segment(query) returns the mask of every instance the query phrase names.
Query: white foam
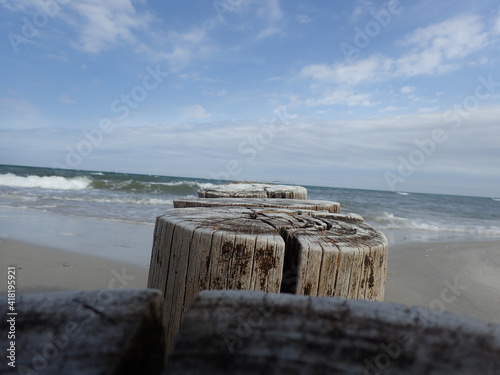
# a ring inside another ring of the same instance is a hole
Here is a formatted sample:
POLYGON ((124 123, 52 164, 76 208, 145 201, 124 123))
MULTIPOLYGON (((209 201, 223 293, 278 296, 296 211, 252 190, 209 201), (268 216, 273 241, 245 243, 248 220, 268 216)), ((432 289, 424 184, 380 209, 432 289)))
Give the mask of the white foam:
POLYGON ((80 190, 88 188, 92 181, 86 177, 81 177, 67 178, 59 176, 18 176, 12 173, 0 174, 0 185, 4 186, 15 187, 38 188, 64 190, 80 190))
POLYGON ((180 180, 182 181, 166 182, 151 182, 150 184, 154 185, 175 186, 185 185, 194 187, 207 188, 217 186, 219 185, 217 185, 209 183, 203 183, 195 181, 190 181, 180 180))
POLYGON ((425 231, 438 232, 468 233, 475 234, 500 236, 500 227, 493 225, 477 225, 455 224, 449 224, 423 220, 410 219, 396 216, 390 213, 384 212, 382 214, 374 218, 376 228, 381 230, 388 229, 405 229, 425 231))
POLYGON ((61 197, 55 196, 50 199, 64 201, 87 202, 103 203, 124 204, 152 205, 164 205, 173 206, 173 200, 168 199, 152 198, 146 198, 124 197, 117 197, 105 198, 88 196, 68 197, 61 197))

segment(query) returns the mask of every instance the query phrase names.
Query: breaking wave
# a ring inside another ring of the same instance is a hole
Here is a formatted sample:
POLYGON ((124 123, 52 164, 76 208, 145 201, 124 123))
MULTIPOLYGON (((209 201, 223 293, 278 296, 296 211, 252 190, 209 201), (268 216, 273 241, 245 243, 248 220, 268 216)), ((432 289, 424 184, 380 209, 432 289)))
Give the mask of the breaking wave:
POLYGON ((373 218, 373 221, 377 228, 382 230, 387 229, 406 229, 423 231, 440 232, 468 233, 472 234, 500 236, 500 227, 493 225, 473 225, 453 223, 448 224, 444 223, 426 220, 419 220, 400 217, 394 215, 394 214, 383 212, 382 214, 373 218))
POLYGON ((38 176, 34 175, 24 176, 20 176, 10 173, 0 175, 0 185, 3 186, 15 187, 32 188, 52 189, 61 190, 81 190, 86 189, 91 185, 92 181, 90 178, 84 176, 82 177, 77 177, 67 178, 59 176, 38 176))

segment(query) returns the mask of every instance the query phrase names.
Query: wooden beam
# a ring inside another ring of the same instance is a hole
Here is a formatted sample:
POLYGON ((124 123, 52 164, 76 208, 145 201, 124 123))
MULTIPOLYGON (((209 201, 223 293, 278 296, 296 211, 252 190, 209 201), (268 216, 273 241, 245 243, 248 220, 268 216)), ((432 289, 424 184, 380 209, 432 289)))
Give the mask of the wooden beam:
POLYGON ((419 307, 410 308, 400 305, 378 302, 302 296, 244 291, 204 291, 198 295, 186 317, 173 349, 167 361, 166 373, 187 375, 196 374, 213 375, 293 374, 310 375, 323 374, 368 375, 420 375, 424 374, 441 375, 455 374, 466 375, 495 375, 500 373, 500 326, 461 316, 419 307))
MULTIPOLYGON (((79 292, 62 292, 26 295, 18 295, 15 306, 16 316, 4 316, 0 322, 2 358, 0 369, 0 374, 69 374, 73 375, 104 374, 158 374, 164 366, 164 358, 165 348, 162 321, 163 296, 158 290, 127 290, 122 289, 79 292), (11 359, 5 357, 14 353, 15 367, 10 366, 11 359), (14 318, 14 331, 12 331, 8 318, 14 318), (7 332, 14 332, 15 338, 8 339, 7 332)), ((1 299, 0 310, 7 313, 7 300, 1 299)))

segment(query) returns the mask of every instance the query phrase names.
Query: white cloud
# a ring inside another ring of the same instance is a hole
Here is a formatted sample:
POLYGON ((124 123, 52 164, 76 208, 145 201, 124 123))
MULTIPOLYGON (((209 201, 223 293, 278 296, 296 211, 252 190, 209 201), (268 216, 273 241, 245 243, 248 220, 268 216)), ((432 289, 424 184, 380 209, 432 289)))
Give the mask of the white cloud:
POLYGON ((323 64, 315 64, 309 65, 303 68, 300 73, 301 77, 306 78, 311 78, 318 81, 354 85, 368 80, 372 82, 380 79, 389 69, 391 65, 391 60, 378 55, 373 55, 371 57, 351 63, 336 63, 331 65, 323 64))
POLYGON ((357 0, 356 5, 352 12, 348 17, 348 21, 352 23, 357 22, 360 17, 366 14, 373 8, 373 4, 371 1, 367 0, 357 0))
MULTIPOLYGON (((307 105, 320 105, 345 104, 350 106, 357 105, 373 105, 370 94, 354 90, 355 86, 362 84, 370 84, 394 78, 422 75, 435 75, 444 73, 457 68, 468 63, 467 56, 488 46, 490 35, 484 29, 479 17, 471 15, 463 15, 448 20, 415 30, 400 42, 402 48, 411 48, 408 52, 393 57, 377 54, 349 63, 340 61, 333 64, 311 64, 304 67, 300 70, 299 77, 314 80, 310 88, 317 93, 322 86, 324 91, 317 98, 304 100, 307 105)), ((403 94, 410 94, 416 90, 414 86, 406 85, 399 90, 403 94)), ((366 8, 371 4, 365 3, 366 8)))
MULTIPOLYGON (((249 155, 238 151, 242 143, 249 149, 248 139, 254 138, 269 126, 269 122, 260 123, 226 122, 124 128, 107 136, 106 140, 94 151, 86 169, 102 169, 102 165, 109 166, 109 170, 115 170, 130 157, 130 149, 134 150, 135 166, 144 173, 159 173, 200 177, 210 177, 210 173, 224 170, 229 160, 236 160, 243 172, 235 178, 244 179, 251 178, 262 179, 265 174, 272 175, 274 179, 302 181, 324 185, 339 186, 339 176, 342 176, 343 186, 354 186, 346 171, 360 174, 369 188, 387 189, 384 171, 396 171, 401 157, 407 158, 419 146, 414 142, 432 138, 433 131, 440 127, 444 133, 445 141, 436 145, 435 152, 427 156, 425 163, 416 167, 415 174, 407 179, 404 186, 411 190, 417 180, 423 181, 426 174, 433 173, 427 180, 438 183, 442 192, 453 191, 456 183, 450 180, 451 173, 455 179, 480 175, 487 176, 490 186, 482 186, 477 182, 479 190, 493 190, 492 186, 498 186, 498 176, 500 133, 497 125, 500 114, 500 106, 484 107, 465 118, 461 129, 453 129, 452 124, 443 120, 443 113, 400 115, 387 114, 368 119, 317 121, 295 119, 274 134, 272 140, 263 147, 255 148, 255 157, 249 160, 249 155), (146 170, 152 166, 164 165, 167 161, 168 169, 154 171, 146 170)), ((32 130, 0 130, 0 159, 30 165, 33 160, 47 160, 49 164, 55 160, 64 160, 66 146, 74 143, 81 135, 81 130, 73 129, 55 133, 53 129, 38 129, 34 138, 32 130), (34 149, 38 151, 29 159, 25 156, 34 149)))
POLYGON ((359 105, 366 106, 370 106, 374 104, 370 100, 371 95, 370 94, 355 92, 347 88, 343 87, 344 88, 327 89, 322 92, 317 98, 310 98, 305 100, 304 103, 309 106, 328 105, 340 105, 355 106, 359 105))
POLYGON ((380 113, 391 112, 397 111, 402 109, 403 108, 399 107, 389 105, 384 108, 379 110, 380 113))
POLYGON ((13 97, 0 97, 0 116, 2 120, 0 124, 0 128, 11 128, 16 129, 35 128, 44 126, 46 121, 44 118, 43 112, 36 106, 27 100, 13 97))
POLYGON ((219 89, 221 90, 211 91, 209 91, 205 92, 209 95, 214 96, 220 96, 218 97, 226 96, 227 94, 227 90, 223 89, 219 89))
POLYGON ((14 11, 24 11, 31 6, 33 6, 35 2, 34 1, 30 1, 6 0, 0 0, 0 5, 9 10, 14 11))
POLYGON ((170 32, 168 35, 168 39, 172 42, 177 43, 198 44, 204 41, 206 37, 206 31, 200 28, 193 28, 193 29, 184 33, 180 33, 176 31, 170 32))
POLYGON ((412 86, 406 85, 407 86, 403 86, 400 90, 400 92, 404 94, 408 94, 414 92, 416 88, 414 87, 416 86, 412 86))
POLYGON ((75 28, 79 34, 80 41, 77 46, 85 52, 92 53, 96 53, 120 44, 134 45, 137 41, 135 33, 138 30, 147 30, 153 18, 148 12, 138 12, 130 0, 113 0, 109 1, 89 0, 80 0, 71 2, 67 6, 71 8, 75 14, 65 13, 65 20, 75 28), (74 14, 77 15, 79 19, 75 19, 74 14))
POLYGON ((496 34, 500 34, 500 8, 499 6, 498 13, 497 17, 495 21, 494 32, 496 34))
POLYGON ((277 21, 281 20, 283 16, 283 12, 281 8, 279 0, 267 0, 265 1, 256 2, 261 6, 258 11, 259 16, 266 18, 271 21, 277 21))
POLYGON ((396 71, 396 75, 412 76, 423 74, 440 74, 459 67, 461 63, 461 59, 483 48, 487 45, 489 37, 479 17, 472 15, 463 15, 416 30, 400 42, 404 46, 414 46, 410 52, 402 56, 395 61, 396 71))
POLYGON ((195 59, 203 59, 212 52, 212 48, 207 44, 207 30, 197 27, 195 27, 187 31, 183 32, 172 31, 164 35, 156 34, 154 38, 138 44, 135 50, 140 53, 146 54, 152 61, 167 61, 171 66, 172 70, 176 71, 184 67, 195 59))
POLYGON ((256 39, 261 39, 266 38, 272 36, 276 34, 280 34, 282 31, 282 29, 278 27, 271 26, 263 30, 257 35, 256 39))
POLYGON ((212 116, 212 114, 207 112, 205 108, 198 104, 197 104, 185 107, 182 108, 182 115, 181 119, 183 120, 194 119, 200 120, 201 119, 206 119, 212 116))

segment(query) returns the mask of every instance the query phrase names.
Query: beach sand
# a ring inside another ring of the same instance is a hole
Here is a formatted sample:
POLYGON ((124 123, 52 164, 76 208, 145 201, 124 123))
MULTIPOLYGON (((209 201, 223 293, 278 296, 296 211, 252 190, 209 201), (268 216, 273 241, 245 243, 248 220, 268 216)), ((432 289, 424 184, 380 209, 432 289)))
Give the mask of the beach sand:
MULTIPOLYGON (((385 300, 410 306, 419 305, 471 316, 490 322, 500 323, 500 242, 473 242, 469 243, 414 243, 389 247, 388 275, 385 300)), ((88 290, 104 288, 146 288, 148 268, 142 266, 39 246, 8 239, 0 239, 1 258, 0 280, 7 280, 7 265, 15 266, 17 270, 17 294, 26 293, 71 290, 88 290)), ((6 295, 6 283, 1 283, 4 287, 0 294, 6 295)))
POLYGON ((413 305, 424 306, 475 317, 485 321, 500 324, 500 242, 462 242, 458 243, 414 243, 389 247, 388 275, 386 289, 385 301, 413 305))
MULTIPOLYGON (((123 262, 76 253, 31 244, 9 239, 0 239, 1 262, 0 280, 7 280, 7 266, 16 266, 16 284, 17 294, 60 291, 129 288, 145 288, 147 284, 147 277, 148 269, 142 266, 123 262)), ((1 282, 0 294, 6 295, 6 282, 1 282)))

